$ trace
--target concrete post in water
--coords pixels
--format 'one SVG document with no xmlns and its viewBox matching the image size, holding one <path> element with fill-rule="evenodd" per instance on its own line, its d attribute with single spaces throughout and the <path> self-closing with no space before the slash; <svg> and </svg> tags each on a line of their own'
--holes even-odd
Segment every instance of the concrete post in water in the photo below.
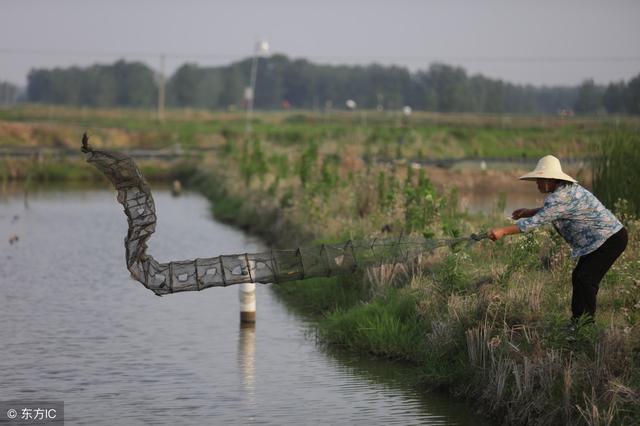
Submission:
<svg viewBox="0 0 640 426">
<path fill-rule="evenodd" d="M 181 194 L 182 190 L 182 185 L 180 180 L 176 179 L 175 181 L 174 179 L 172 186 L 172 190 L 171 192 L 173 196 L 177 196 Z"/>
<path fill-rule="evenodd" d="M 246 323 L 255 323 L 256 319 L 256 308 L 255 285 L 254 283 L 245 283 L 240 285 L 239 291 L 240 309 L 240 318 L 241 322 Z"/>
<path fill-rule="evenodd" d="M 239 286 L 240 317 L 241 323 L 256 323 L 256 306 L 255 283 L 244 283 Z M 251 276 L 254 276 L 255 268 L 254 262 L 250 261 L 249 266 Z"/>
</svg>

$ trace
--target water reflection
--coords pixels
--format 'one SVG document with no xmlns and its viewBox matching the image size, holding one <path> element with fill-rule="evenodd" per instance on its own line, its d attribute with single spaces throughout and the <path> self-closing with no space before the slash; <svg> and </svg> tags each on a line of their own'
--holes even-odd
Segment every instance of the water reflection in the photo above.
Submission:
<svg viewBox="0 0 640 426">
<path fill-rule="evenodd" d="M 435 391 L 429 391 L 420 386 L 420 373 L 418 368 L 409 364 L 395 363 L 391 364 L 387 361 L 375 358 L 347 353 L 338 349 L 324 347 L 324 352 L 331 358 L 335 360 L 335 367 L 343 371 L 345 375 L 350 374 L 366 379 L 362 387 L 364 392 L 372 386 L 385 388 L 385 393 L 394 397 L 401 397 L 406 401 L 403 408 L 407 410 L 413 409 L 418 410 L 428 406 L 428 410 L 423 411 L 421 419 L 422 424 L 436 425 L 449 424 L 484 426 L 492 423 L 470 411 L 468 405 L 458 401 L 453 401 L 449 395 Z M 402 409 L 395 407 L 389 407 L 390 412 L 401 418 Z"/>
<path fill-rule="evenodd" d="M 255 353 L 256 327 L 255 323 L 240 322 L 238 344 L 238 359 L 240 370 L 242 373 L 244 388 L 246 393 L 251 400 L 253 400 L 255 375 Z"/>
</svg>

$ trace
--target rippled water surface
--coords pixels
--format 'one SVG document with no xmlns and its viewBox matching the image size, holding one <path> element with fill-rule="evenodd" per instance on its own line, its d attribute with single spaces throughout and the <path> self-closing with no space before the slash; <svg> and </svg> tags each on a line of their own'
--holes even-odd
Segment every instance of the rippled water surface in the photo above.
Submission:
<svg viewBox="0 0 640 426">
<path fill-rule="evenodd" d="M 124 265 L 123 241 L 126 231 L 126 221 L 112 191 L 47 191 L 30 194 L 27 203 L 20 194 L 0 199 L 0 309 L 1 373 L 0 400 L 21 399 L 64 400 L 67 424 L 441 424 L 479 424 L 464 406 L 436 396 L 419 393 L 408 386 L 410 372 L 362 358 L 331 355 L 319 348 L 305 321 L 288 311 L 273 295 L 268 286 L 258 286 L 258 320 L 256 328 L 240 328 L 236 287 L 177 294 L 159 298 L 129 277 Z M 211 220 L 208 201 L 192 193 L 173 199 L 167 191 L 155 191 L 159 219 L 157 231 L 150 241 L 149 252 L 162 261 L 259 250 L 259 244 L 237 231 Z M 20 239 L 11 245 L 8 240 L 15 235 Z"/>
</svg>

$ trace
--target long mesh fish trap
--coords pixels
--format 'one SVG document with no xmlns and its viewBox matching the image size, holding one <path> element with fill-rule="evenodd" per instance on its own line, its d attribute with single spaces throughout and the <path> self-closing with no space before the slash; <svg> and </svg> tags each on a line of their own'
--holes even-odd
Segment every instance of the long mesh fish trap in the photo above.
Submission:
<svg viewBox="0 0 640 426">
<path fill-rule="evenodd" d="M 422 253 L 441 247 L 479 240 L 486 236 L 473 235 L 469 237 L 442 239 L 402 236 L 391 238 L 350 241 L 339 244 L 327 244 L 284 250 L 272 250 L 264 252 L 221 255 L 215 257 L 159 263 L 147 251 L 147 242 L 156 228 L 156 210 L 150 188 L 136 164 L 130 157 L 121 153 L 92 149 L 85 134 L 82 141 L 82 150 L 86 155 L 86 160 L 100 170 L 111 182 L 117 191 L 117 200 L 123 207 L 128 223 L 128 230 L 125 240 L 125 256 L 127 268 L 133 278 L 158 295 L 245 283 L 276 283 L 352 273 L 359 268 L 377 264 L 397 263 L 406 262 Z"/>
</svg>

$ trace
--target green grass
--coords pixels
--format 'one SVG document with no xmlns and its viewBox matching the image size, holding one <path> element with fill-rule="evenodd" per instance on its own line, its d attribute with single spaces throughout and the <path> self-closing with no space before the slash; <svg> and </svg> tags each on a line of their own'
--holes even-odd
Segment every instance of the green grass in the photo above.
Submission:
<svg viewBox="0 0 640 426">
<path fill-rule="evenodd" d="M 367 303 L 362 303 L 347 309 L 335 309 L 329 312 L 324 320 L 320 322 L 320 334 L 325 339 L 348 350 L 372 354 L 386 358 L 417 362 L 421 357 L 423 341 L 422 337 L 424 330 L 416 314 L 416 299 L 411 294 L 396 292 L 388 292 L 382 297 L 378 297 Z"/>
<path fill-rule="evenodd" d="M 32 161 L 19 161 L 5 160 L 0 162 L 0 176 L 5 180 L 23 180 L 29 182 L 43 182 L 84 181 L 97 181 L 105 179 L 95 168 L 85 163 L 78 161 L 60 160 Z"/>
<path fill-rule="evenodd" d="M 8 160 L 0 161 L 0 180 L 18 180 L 36 184 L 41 183 L 83 182 L 106 182 L 106 178 L 94 167 L 81 159 L 61 159 L 49 158 L 41 161 L 35 160 Z M 153 161 L 140 163 L 140 168 L 145 177 L 152 181 L 171 181 L 178 179 L 186 180 L 194 173 L 195 165 L 191 162 L 179 162 L 172 164 L 161 163 Z"/>
<path fill-rule="evenodd" d="M 285 283 L 274 286 L 274 290 L 279 297 L 295 308 L 298 313 L 318 318 L 330 312 L 348 309 L 362 302 L 366 297 L 360 280 L 355 276 L 341 276 L 325 278 L 314 278 L 301 281 Z"/>
</svg>

